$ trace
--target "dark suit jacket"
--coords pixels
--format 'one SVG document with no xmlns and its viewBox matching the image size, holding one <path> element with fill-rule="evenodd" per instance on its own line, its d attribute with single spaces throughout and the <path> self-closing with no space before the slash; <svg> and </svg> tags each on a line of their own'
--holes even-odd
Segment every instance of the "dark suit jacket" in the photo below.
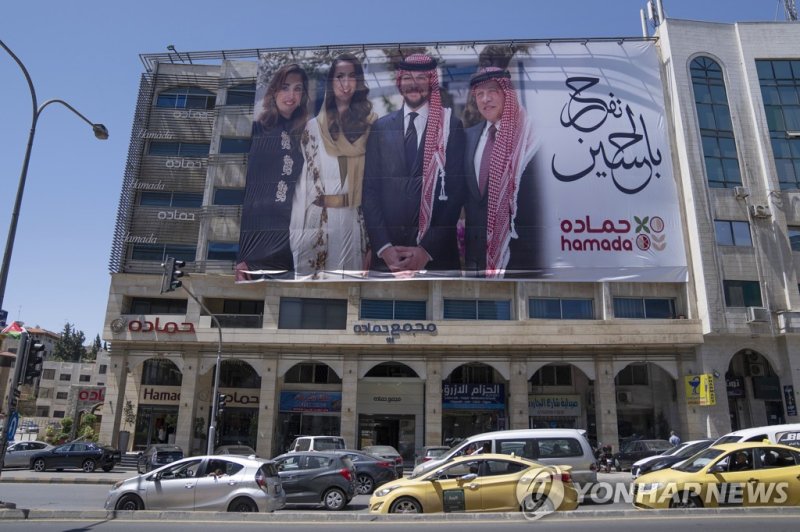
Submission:
<svg viewBox="0 0 800 532">
<path fill-rule="evenodd" d="M 372 251 L 372 270 L 389 271 L 383 260 L 377 257 L 377 252 L 387 244 L 406 246 L 417 246 L 416 238 L 418 230 L 422 180 L 422 154 L 424 150 L 426 130 L 419 145 L 416 166 L 409 176 L 404 151 L 404 122 L 402 109 L 377 120 L 372 126 L 367 143 L 363 189 L 362 208 Z M 456 235 L 456 226 L 463 203 L 464 193 L 463 171 L 464 149 L 464 131 L 460 120 L 451 117 L 449 139 L 446 147 L 445 178 L 446 201 L 439 199 L 442 183 L 441 177 L 437 178 L 434 193 L 434 204 L 429 228 L 420 244 L 433 259 L 426 267 L 427 270 L 461 270 Z"/>
<path fill-rule="evenodd" d="M 526 167 L 521 177 L 517 199 L 517 213 L 514 226 L 519 237 L 510 241 L 510 257 L 505 277 L 537 277 L 542 267 L 542 234 L 540 208 L 541 200 L 539 186 L 534 178 L 532 162 Z M 478 188 L 477 173 L 474 162 L 475 155 L 486 121 L 465 130 L 466 143 L 465 156 L 465 175 L 467 194 L 465 205 L 466 224 L 465 239 L 465 270 L 468 276 L 484 276 L 486 267 L 486 251 L 488 194 L 482 197 Z"/>
</svg>

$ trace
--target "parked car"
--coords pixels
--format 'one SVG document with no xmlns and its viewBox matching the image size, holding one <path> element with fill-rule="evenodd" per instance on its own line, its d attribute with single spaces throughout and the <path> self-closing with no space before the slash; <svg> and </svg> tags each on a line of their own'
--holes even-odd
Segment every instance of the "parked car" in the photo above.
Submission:
<svg viewBox="0 0 800 532">
<path fill-rule="evenodd" d="M 350 458 L 345 455 L 331 452 L 305 451 L 297 451 L 284 454 L 274 458 L 286 496 L 286 504 L 300 504 L 305 503 L 322 504 L 327 510 L 343 510 L 356 494 L 356 469 Z"/>
<path fill-rule="evenodd" d="M 29 433 L 38 434 L 40 430 L 39 426 L 36 422 L 30 421 L 25 421 L 19 428 L 19 432 L 24 433 Z"/>
<path fill-rule="evenodd" d="M 661 439 L 652 439 L 650 440 L 637 440 L 628 442 L 621 451 L 615 454 L 613 461 L 616 471 L 628 470 L 632 468 L 633 463 L 643 458 L 660 454 L 674 447 L 669 441 Z"/>
<path fill-rule="evenodd" d="M 285 494 L 274 463 L 268 460 L 230 455 L 223 457 L 215 455 L 184 458 L 150 472 L 118 482 L 112 487 L 105 502 L 105 510 L 201 510 L 239 512 L 270 512 L 282 508 L 285 503 Z"/>
<path fill-rule="evenodd" d="M 714 445 L 725 443 L 750 442 L 761 442 L 766 439 L 772 442 L 795 447 L 800 447 L 800 423 L 787 424 L 764 426 L 742 429 L 729 433 L 718 438 L 714 443 Z"/>
<path fill-rule="evenodd" d="M 631 474 L 634 479 L 648 472 L 661 470 L 683 461 L 689 458 L 710 446 L 714 441 L 710 439 L 703 439 L 684 442 L 661 454 L 644 458 L 634 463 L 631 468 Z"/>
<path fill-rule="evenodd" d="M 425 446 L 418 452 L 415 458 L 415 467 L 421 463 L 423 463 L 433 459 L 437 459 L 447 452 L 450 448 L 446 446 Z"/>
<path fill-rule="evenodd" d="M 256 451 L 252 448 L 246 445 L 234 444 L 229 445 L 223 445 L 216 448 L 214 454 L 219 455 L 227 455 L 250 456 L 255 456 L 257 455 Z"/>
<path fill-rule="evenodd" d="M 562 469 L 543 465 L 517 456 L 490 453 L 472 456 L 461 456 L 439 465 L 417 477 L 405 478 L 389 483 L 376 490 L 369 502 L 369 512 L 374 513 L 418 513 L 479 511 L 486 512 L 506 512 L 524 509 L 528 511 L 551 505 L 551 509 L 559 511 L 574 510 L 578 505 L 578 496 L 567 467 Z M 560 482 L 552 482 L 554 475 Z"/>
<path fill-rule="evenodd" d="M 394 462 L 395 469 L 399 478 L 403 476 L 403 459 L 401 455 L 394 447 L 386 445 L 374 445 L 362 447 L 363 452 Z"/>
<path fill-rule="evenodd" d="M 93 442 L 74 442 L 61 445 L 48 450 L 35 453 L 30 457 L 29 467 L 35 471 L 41 472 L 51 469 L 61 470 L 71 468 L 77 468 L 89 473 L 100 467 L 105 472 L 111 471 L 115 465 L 121 461 L 121 454 L 119 450 Z"/>
<path fill-rule="evenodd" d="M 53 446 L 41 441 L 20 441 L 10 444 L 7 448 L 5 458 L 3 462 L 3 467 L 21 467 L 28 468 L 30 465 L 30 457 L 37 452 L 46 451 L 53 448 Z"/>
<path fill-rule="evenodd" d="M 542 464 L 571 467 L 571 477 L 576 484 L 592 484 L 597 482 L 596 462 L 593 451 L 585 435 L 585 431 L 578 429 L 522 429 L 497 431 L 475 435 L 462 441 L 437 459 L 433 459 L 415 466 L 412 476 L 418 476 L 456 457 L 469 454 L 471 452 L 483 452 L 484 447 L 488 444 L 489 452 L 501 454 L 514 454 Z"/>
<path fill-rule="evenodd" d="M 339 436 L 298 436 L 292 443 L 286 452 L 309 451 L 328 451 L 347 448 L 343 438 Z"/>
<path fill-rule="evenodd" d="M 361 451 L 351 450 L 339 450 L 334 453 L 346 455 L 353 462 L 356 472 L 356 490 L 357 494 L 372 494 L 376 487 L 398 478 L 394 460 L 388 460 Z"/>
<path fill-rule="evenodd" d="M 635 480 L 632 488 L 635 507 L 646 509 L 711 507 L 728 506 L 782 506 L 797 507 L 800 503 L 800 489 L 797 489 L 800 476 L 800 450 L 787 446 L 761 442 L 748 442 L 713 445 L 681 463 L 670 468 L 645 474 Z"/>
<path fill-rule="evenodd" d="M 166 464 L 171 463 L 184 458 L 184 451 L 178 446 L 170 444 L 152 444 L 143 451 L 138 454 L 137 467 L 138 473 L 142 474 L 158 468 Z"/>
</svg>

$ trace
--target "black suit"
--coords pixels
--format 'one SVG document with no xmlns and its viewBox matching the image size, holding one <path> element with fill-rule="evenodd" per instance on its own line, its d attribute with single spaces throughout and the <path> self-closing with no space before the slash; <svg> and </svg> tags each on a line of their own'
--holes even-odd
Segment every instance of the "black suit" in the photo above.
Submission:
<svg viewBox="0 0 800 532">
<path fill-rule="evenodd" d="M 517 213 L 515 219 L 515 227 L 518 238 L 510 240 L 510 257 L 506 269 L 506 278 L 527 278 L 539 276 L 542 266 L 542 232 L 540 210 L 541 205 L 539 186 L 534 177 L 532 160 L 526 167 L 521 176 L 517 198 Z M 466 223 L 465 240 L 465 269 L 468 276 L 482 277 L 486 268 L 486 256 L 488 192 L 482 196 L 478 186 L 477 172 L 474 164 L 475 154 L 486 122 L 483 121 L 465 131 L 466 142 L 465 157 L 465 174 L 467 194 L 465 206 Z"/>
<path fill-rule="evenodd" d="M 367 143 L 363 189 L 362 209 L 373 255 L 371 269 L 386 272 L 388 268 L 384 261 L 377 256 L 377 252 L 387 244 L 411 247 L 421 245 L 433 259 L 426 265 L 425 270 L 440 271 L 461 270 L 456 235 L 456 225 L 459 218 L 464 196 L 463 175 L 464 131 L 460 120 L 451 117 L 449 138 L 446 146 L 445 185 L 446 200 L 440 199 L 442 178 L 437 178 L 434 190 L 434 200 L 429 228 L 419 245 L 416 240 L 419 227 L 423 158 L 426 130 L 419 144 L 415 167 L 409 171 L 404 152 L 404 119 L 402 109 L 377 120 L 372 126 Z M 422 124 L 415 124 L 418 129 Z"/>
</svg>

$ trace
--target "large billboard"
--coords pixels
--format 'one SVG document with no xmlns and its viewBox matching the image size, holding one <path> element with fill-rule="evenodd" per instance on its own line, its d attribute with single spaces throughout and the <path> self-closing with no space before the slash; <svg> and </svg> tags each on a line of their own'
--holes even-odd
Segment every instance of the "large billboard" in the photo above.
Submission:
<svg viewBox="0 0 800 532">
<path fill-rule="evenodd" d="M 506 44 L 328 48 L 265 53 L 260 60 L 236 273 L 238 282 L 269 280 L 524 279 L 571 281 L 686 281 L 687 271 L 676 182 L 672 167 L 659 65 L 654 42 L 642 40 Z"/>
</svg>

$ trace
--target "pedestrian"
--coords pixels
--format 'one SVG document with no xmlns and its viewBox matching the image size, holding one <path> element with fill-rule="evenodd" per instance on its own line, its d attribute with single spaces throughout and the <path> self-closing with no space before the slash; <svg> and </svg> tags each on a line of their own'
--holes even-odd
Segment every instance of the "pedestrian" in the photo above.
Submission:
<svg viewBox="0 0 800 532">
<path fill-rule="evenodd" d="M 679 436 L 677 435 L 675 431 L 671 431 L 670 433 L 669 442 L 671 445 L 676 446 L 680 444 L 681 440 Z"/>
</svg>

